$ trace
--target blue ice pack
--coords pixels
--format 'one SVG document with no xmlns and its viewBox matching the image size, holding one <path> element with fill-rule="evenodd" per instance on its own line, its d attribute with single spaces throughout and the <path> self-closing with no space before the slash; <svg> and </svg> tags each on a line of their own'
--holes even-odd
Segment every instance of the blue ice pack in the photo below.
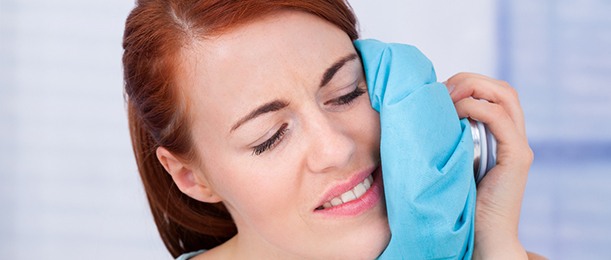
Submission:
<svg viewBox="0 0 611 260">
<path fill-rule="evenodd" d="M 379 259 L 471 259 L 473 248 L 476 188 L 473 176 L 473 143 L 467 119 L 460 120 L 447 90 L 443 84 L 437 82 L 434 69 L 430 61 L 415 47 L 402 44 L 389 44 L 374 40 L 358 40 L 354 42 L 363 62 L 372 107 L 380 113 L 381 131 L 381 161 L 386 205 L 392 238 Z"/>
</svg>

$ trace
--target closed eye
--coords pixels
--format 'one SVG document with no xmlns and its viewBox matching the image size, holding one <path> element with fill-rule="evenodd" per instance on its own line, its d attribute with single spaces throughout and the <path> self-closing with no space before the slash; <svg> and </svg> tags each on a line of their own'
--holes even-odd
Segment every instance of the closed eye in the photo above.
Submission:
<svg viewBox="0 0 611 260">
<path fill-rule="evenodd" d="M 337 106 L 342 105 L 347 105 L 351 103 L 357 98 L 366 92 L 365 91 L 365 90 L 359 87 L 356 87 L 355 90 L 347 94 L 331 100 L 325 102 L 324 105 L 333 105 Z"/>
<path fill-rule="evenodd" d="M 252 148 L 252 155 L 259 155 L 264 152 L 275 147 L 279 141 L 281 141 L 285 134 L 289 129 L 288 128 L 288 124 L 284 123 L 276 133 L 271 137 L 262 143 Z"/>
</svg>

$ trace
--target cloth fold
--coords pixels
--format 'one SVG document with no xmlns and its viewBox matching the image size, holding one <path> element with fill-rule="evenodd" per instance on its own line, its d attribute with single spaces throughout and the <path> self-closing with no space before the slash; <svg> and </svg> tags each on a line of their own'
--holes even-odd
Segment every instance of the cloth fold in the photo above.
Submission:
<svg viewBox="0 0 611 260">
<path fill-rule="evenodd" d="M 468 121 L 459 119 L 446 87 L 436 81 L 435 71 L 430 61 L 413 46 L 398 44 L 389 44 L 374 40 L 358 40 L 354 42 L 363 62 L 372 107 L 380 113 L 381 131 L 381 159 L 387 211 L 392 236 L 389 244 L 378 259 L 470 259 L 473 254 L 474 219 L 476 190 L 473 175 L 473 144 Z"/>
</svg>

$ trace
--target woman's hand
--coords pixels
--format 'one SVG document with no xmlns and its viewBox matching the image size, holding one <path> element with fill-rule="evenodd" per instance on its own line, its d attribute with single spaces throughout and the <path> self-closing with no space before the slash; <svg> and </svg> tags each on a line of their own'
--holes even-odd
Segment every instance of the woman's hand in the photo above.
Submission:
<svg viewBox="0 0 611 260">
<path fill-rule="evenodd" d="M 458 113 L 461 118 L 469 117 L 475 120 L 485 123 L 497 139 L 497 164 L 478 185 L 475 222 L 475 234 L 474 259 L 527 259 L 527 254 L 518 239 L 518 225 L 522 200 L 528 174 L 533 158 L 533 153 L 527 142 L 523 113 L 520 106 L 517 93 L 508 83 L 477 74 L 467 73 L 460 73 L 453 76 L 445 82 Z"/>
</svg>

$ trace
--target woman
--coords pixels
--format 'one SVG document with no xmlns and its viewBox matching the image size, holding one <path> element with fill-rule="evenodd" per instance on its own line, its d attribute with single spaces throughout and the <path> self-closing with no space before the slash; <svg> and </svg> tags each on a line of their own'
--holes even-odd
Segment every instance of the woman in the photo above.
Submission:
<svg viewBox="0 0 611 260">
<path fill-rule="evenodd" d="M 128 18 L 124 38 L 125 89 L 134 151 L 154 218 L 164 243 L 174 258 L 186 252 L 209 249 L 194 258 L 252 258 L 256 259 L 319 258 L 374 259 L 383 251 L 390 238 L 381 183 L 379 117 L 369 103 L 363 70 L 352 41 L 358 38 L 355 16 L 344 1 L 174 1 L 148 0 L 139 2 Z M 532 154 L 526 142 L 523 120 L 515 92 L 504 83 L 478 75 L 460 74 L 447 81 L 460 116 L 471 117 L 489 124 L 499 142 L 498 165 L 480 185 L 476 227 L 475 258 L 502 254 L 512 259 L 526 255 L 516 236 L 521 199 Z M 489 99 L 492 103 L 474 101 L 471 97 Z"/>
</svg>

